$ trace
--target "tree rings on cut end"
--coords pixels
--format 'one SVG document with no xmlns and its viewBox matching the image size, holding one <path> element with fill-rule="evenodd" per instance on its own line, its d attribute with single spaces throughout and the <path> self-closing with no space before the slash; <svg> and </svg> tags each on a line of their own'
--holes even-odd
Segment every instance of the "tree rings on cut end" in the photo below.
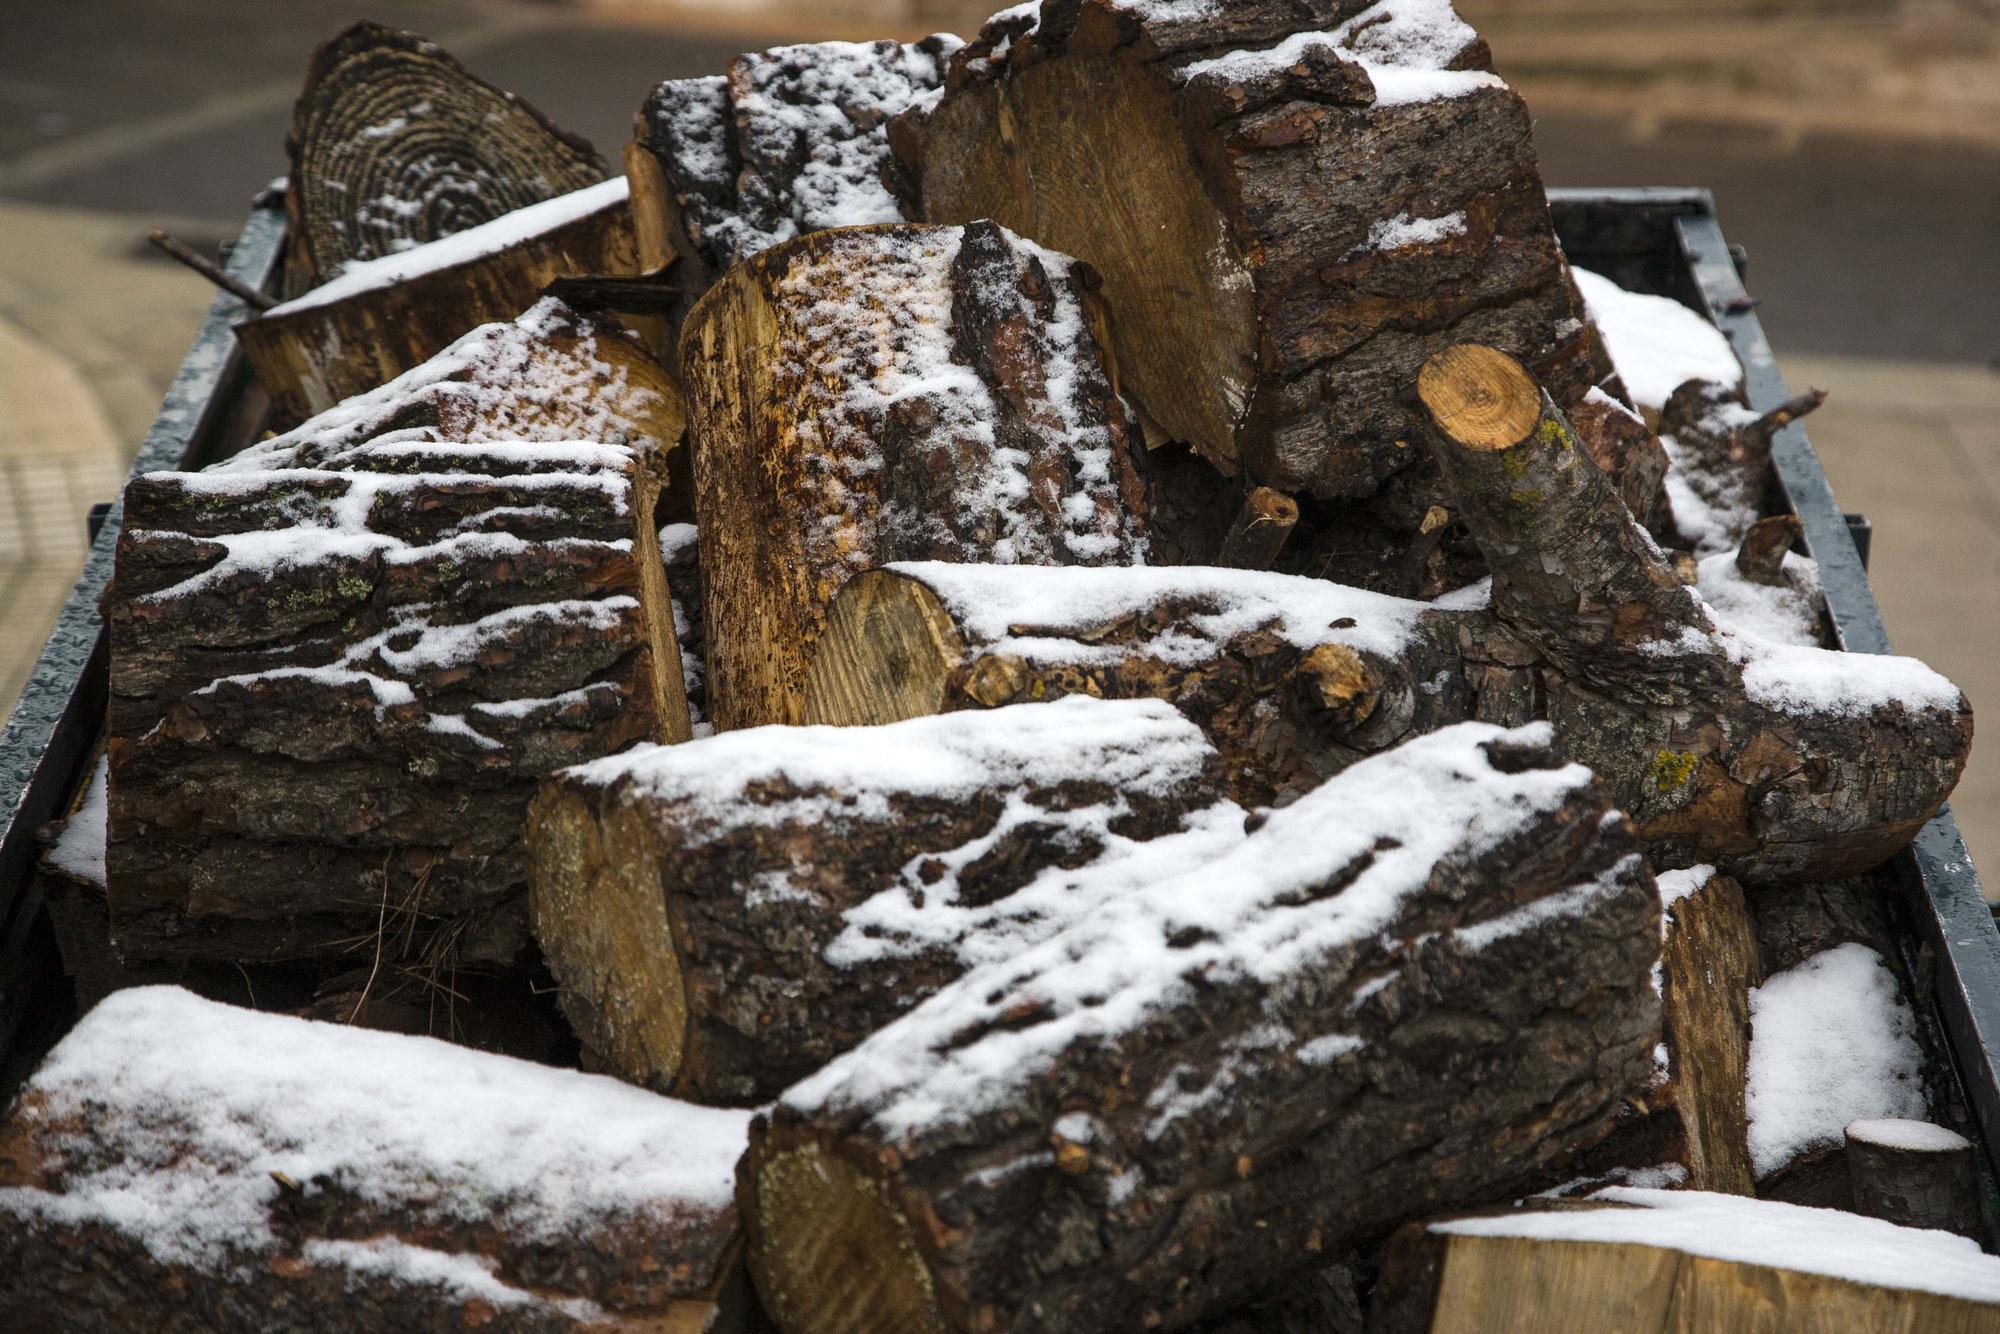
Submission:
<svg viewBox="0 0 2000 1334">
<path fill-rule="evenodd" d="M 827 1334 L 865 1334 L 892 1330 L 902 1334 L 941 1334 L 946 1329 L 930 1269 L 920 1254 L 909 1219 L 895 1202 L 888 1182 L 823 1149 L 817 1141 L 807 1138 L 778 1147 L 768 1141 L 761 1152 L 753 1145 L 749 1167 L 754 1198 L 742 1214 L 753 1233 L 748 1253 L 752 1276 L 761 1298 L 781 1328 Z M 782 1130 L 771 1130 L 771 1140 L 786 1138 Z"/>
<path fill-rule="evenodd" d="M 1469 449 L 1490 452 L 1509 449 L 1530 437 L 1541 415 L 1541 393 L 1535 381 L 1514 357 L 1478 343 L 1453 346 L 1429 358 L 1418 374 L 1418 396 L 1438 426 L 1451 440 Z"/>
<path fill-rule="evenodd" d="M 531 911 L 536 936 L 560 985 L 559 1003 L 581 1040 L 617 1070 L 662 1091 L 671 1091 L 685 1057 L 687 1014 L 685 990 L 662 889 L 654 872 L 657 857 L 642 813 L 617 807 L 596 818 L 583 794 L 546 787 L 529 809 L 526 840 Z"/>
<path fill-rule="evenodd" d="M 955 626 L 934 592 L 921 583 L 886 570 L 864 571 L 844 586 L 829 609 L 826 624 L 815 647 L 805 684 L 804 722 L 843 725 L 879 725 L 942 712 L 949 674 L 964 652 Z"/>
</svg>

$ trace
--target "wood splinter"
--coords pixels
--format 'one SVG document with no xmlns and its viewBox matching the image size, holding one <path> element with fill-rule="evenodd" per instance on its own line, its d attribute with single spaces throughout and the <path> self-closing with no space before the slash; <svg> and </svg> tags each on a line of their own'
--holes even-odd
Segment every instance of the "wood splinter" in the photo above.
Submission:
<svg viewBox="0 0 2000 1334">
<path fill-rule="evenodd" d="M 206 258 L 182 241 L 161 229 L 153 229 L 147 234 L 149 243 L 169 257 L 179 262 L 258 312 L 270 309 L 277 302 L 274 298 L 250 286 L 230 274 L 218 264 Z"/>
</svg>

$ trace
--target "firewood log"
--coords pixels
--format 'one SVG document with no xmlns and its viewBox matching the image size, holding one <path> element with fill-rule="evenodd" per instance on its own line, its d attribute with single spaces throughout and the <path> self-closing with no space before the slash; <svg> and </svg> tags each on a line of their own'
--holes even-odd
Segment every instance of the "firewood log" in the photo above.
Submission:
<svg viewBox="0 0 2000 1334">
<path fill-rule="evenodd" d="M 753 1275 L 766 1307 L 785 1330 L 1093 1329 L 1182 1327 L 1447 1202 L 1488 1199 L 1595 1136 L 1622 1091 L 1644 1077 L 1659 1027 L 1649 972 L 1658 950 L 1658 898 L 1630 831 L 1579 766 L 1557 767 L 1546 728 L 1514 733 L 1472 723 L 1430 735 L 1360 765 L 1279 811 L 1224 856 L 1131 890 L 1043 943 L 972 971 L 790 1091 L 755 1124 L 738 1186 Z"/>
<path fill-rule="evenodd" d="M 708 704 L 719 729 L 798 720 L 808 650 L 837 589 L 853 573 L 894 559 L 973 559 L 1020 563 L 1131 563 L 1145 553 L 1143 490 L 1130 464 L 1127 411 L 1102 375 L 1083 309 L 1084 274 L 1071 263 L 987 223 L 961 228 L 893 226 L 816 233 L 769 249 L 730 270 L 689 316 L 680 349 L 694 446 L 692 459 L 707 602 Z"/>
<path fill-rule="evenodd" d="M 853 578 L 834 602 L 806 679 L 804 720 L 832 724 L 881 723 L 931 713 L 1081 695 L 1169 700 L 1200 725 L 1218 751 L 1231 796 L 1252 807 L 1299 794 L 1355 760 L 1414 734 L 1470 717 L 1472 707 L 1449 622 L 1416 603 L 1293 576 L 1193 568 L 1029 569 L 929 562 L 898 564 Z"/>
<path fill-rule="evenodd" d="M 1671 882 L 1687 892 L 1666 896 L 1661 967 L 1663 1028 L 1673 1113 L 1680 1126 L 1687 1187 L 1748 1196 L 1756 1193 L 1748 1147 L 1745 1096 L 1749 1035 L 1749 990 L 1763 981 L 1753 929 L 1740 885 L 1722 875 L 1683 872 L 1659 877 L 1664 893 Z"/>
<path fill-rule="evenodd" d="M 1677 535 L 1664 485 L 1670 462 L 1658 437 L 1646 424 L 1642 416 L 1603 390 L 1593 386 L 1582 398 L 1567 408 L 1567 415 L 1593 461 L 1614 480 L 1619 496 L 1631 513 L 1649 533 L 1662 540 Z"/>
<path fill-rule="evenodd" d="M 672 263 L 669 279 L 691 305 L 725 270 L 770 246 L 822 228 L 900 222 L 905 217 L 884 175 L 889 163 L 886 121 L 941 84 L 944 61 L 960 42 L 940 33 L 910 45 L 893 41 L 809 43 L 738 55 L 722 76 L 671 80 L 659 84 L 635 117 L 635 138 L 625 157 L 642 259 L 648 269 Z"/>
<path fill-rule="evenodd" d="M 1528 360 L 1566 403 L 1603 375 L 1556 244 L 1521 99 L 1492 73 L 1485 42 L 1447 10 L 1251 2 L 1209 7 L 1133 6 L 1113 0 L 1054 0 L 1035 9 L 1008 9 L 951 59 L 941 97 L 921 102 L 891 123 L 890 138 L 925 221 L 962 223 L 985 217 L 1094 266 L 1102 275 L 1120 381 L 1152 430 L 1191 446 L 1224 472 L 1326 497 L 1367 497 L 1421 456 L 1406 386 L 1427 355 L 1467 338 L 1494 343 Z"/>
<path fill-rule="evenodd" d="M 1369 1314 L 1369 1334 L 1560 1334 L 1613 1329 L 1630 1334 L 1761 1334 L 1776 1330 L 1861 1330 L 1915 1334 L 1989 1334 L 2000 1327 L 2000 1263 L 1966 1239 L 1826 1210 L 1700 1192 L 1612 1189 L 1572 1206 L 1545 1204 L 1408 1226 L 1391 1243 Z"/>
<path fill-rule="evenodd" d="M 1845 1131 L 1846 1163 L 1850 1176 L 1852 1205 L 1857 1212 L 1905 1226 L 1949 1231 L 1978 1240 L 1982 1229 L 1977 1151 L 1972 1141 L 1940 1125 L 1908 1120 L 1854 1121 Z"/>
<path fill-rule="evenodd" d="M 531 806 L 526 833 L 535 930 L 575 1029 L 590 1048 L 626 1077 L 684 1097 L 742 1103 L 768 1100 L 982 960 L 1035 939 L 1129 883 L 1212 850 L 1243 826 L 1244 811 L 1215 797 L 1212 751 L 1194 726 L 1161 703 L 1076 700 L 952 719 L 920 719 L 864 732 L 760 727 L 675 746 L 641 748 L 557 775 Z"/>
<path fill-rule="evenodd" d="M 286 188 L 288 292 L 293 296 L 339 275 L 344 267 L 438 239 L 605 179 L 605 163 L 587 142 L 556 127 L 532 105 L 471 75 L 442 48 L 414 34 L 363 21 L 325 43 L 313 54 L 286 141 L 291 163 Z"/>
<path fill-rule="evenodd" d="M 1776 433 L 1819 407 L 1827 397 L 1823 391 L 1808 391 L 1761 415 L 1743 405 L 1741 388 L 1706 380 L 1689 380 L 1675 390 L 1660 414 L 1659 433 L 1670 454 L 1681 461 L 1679 469 L 1694 505 L 1690 513 L 1678 516 L 1683 539 L 1703 555 L 1733 548 L 1743 539 L 1759 514 L 1772 477 L 1771 449 Z"/>
<path fill-rule="evenodd" d="M 623 182 L 609 182 L 518 211 L 442 240 L 348 267 L 337 279 L 236 326 L 235 333 L 281 421 L 291 424 L 390 381 L 428 359 L 477 326 L 512 319 L 532 305 L 550 280 L 569 274 L 633 274 L 638 265 Z"/>
<path fill-rule="evenodd" d="M 1960 691 L 1918 662 L 1759 642 L 1714 625 L 1525 370 L 1501 353 L 1469 346 L 1432 360 L 1419 385 L 1455 508 L 1495 572 L 1491 605 L 1413 603 L 1289 576 L 1151 569 L 1003 571 L 992 567 L 906 564 L 853 580 L 831 608 L 808 675 L 806 717 L 822 723 L 870 722 L 1075 693 L 1168 699 L 1184 706 L 1222 752 L 1235 796 L 1250 803 L 1298 793 L 1320 777 L 1409 735 L 1469 716 L 1505 724 L 1551 719 L 1566 751 L 1598 772 L 1664 867 L 1710 863 L 1743 880 L 1830 879 L 1867 870 L 1902 848 L 1951 792 L 1970 748 L 1971 714 Z"/>
<path fill-rule="evenodd" d="M 731 1171 L 744 1143 L 745 1114 L 675 1103 L 605 1079 L 413 1038 L 236 1009 L 161 986 L 122 991 L 96 1007 L 54 1051 L 0 1127 L 0 1324 L 17 1330 L 304 1331 L 450 1330 L 487 1327 L 529 1331 L 743 1330 L 751 1307 L 731 1198 Z"/>
<path fill-rule="evenodd" d="M 690 734 L 672 613 L 657 537 L 664 444 L 651 435 L 664 400 L 607 371 L 565 376 L 562 358 L 537 357 L 536 319 L 476 333 L 434 365 L 204 473 L 151 473 L 130 483 L 108 615 L 111 643 L 109 890 L 119 947 L 128 958 L 267 960 L 346 952 L 436 963 L 509 962 L 528 938 L 518 822 L 537 781 L 551 770 L 646 739 L 677 740 Z M 428 421 L 466 416 L 502 443 L 433 442 Z M 577 426 L 599 423 L 649 448 L 577 442 Z M 534 390 L 497 391 L 493 383 L 542 372 Z M 625 345 L 607 334 L 589 346 Z"/>
</svg>

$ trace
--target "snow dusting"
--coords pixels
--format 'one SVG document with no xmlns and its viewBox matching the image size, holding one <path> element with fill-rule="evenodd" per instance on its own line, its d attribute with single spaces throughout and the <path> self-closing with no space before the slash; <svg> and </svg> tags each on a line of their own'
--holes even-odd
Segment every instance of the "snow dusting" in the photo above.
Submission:
<svg viewBox="0 0 2000 1334">
<path fill-rule="evenodd" d="M 1816 561 L 1792 552 L 1785 553 L 1778 584 L 1765 584 L 1746 579 L 1737 568 L 1735 551 L 1725 550 L 1699 559 L 1696 590 L 1716 622 L 1775 644 L 1812 648 L 1820 647 L 1819 627 L 1823 598 Z"/>
<path fill-rule="evenodd" d="M 1775 709 L 1859 718 L 1897 704 L 1911 711 L 1963 708 L 1963 694 L 1947 679 L 1918 659 L 1893 655 L 1843 652 L 1766 642 L 1744 632 L 1725 628 L 1717 631 L 1725 650 L 1741 669 L 1746 692 L 1752 701 Z"/>
<path fill-rule="evenodd" d="M 500 253 L 600 211 L 623 207 L 629 199 L 628 181 L 622 176 L 510 212 L 490 221 L 431 242 L 369 260 L 350 261 L 335 278 L 265 312 L 266 318 L 293 314 Z"/>
<path fill-rule="evenodd" d="M 60 1163 L 61 1193 L 23 1187 L 0 1188 L 0 1212 L 68 1224 L 108 1226 L 137 1240 L 162 1262 L 223 1271 L 280 1247 L 269 1219 L 287 1180 L 312 1193 L 330 1189 L 425 1223 L 483 1225 L 528 1239 L 564 1240 L 630 1218 L 721 1213 L 731 1207 L 735 1163 L 745 1145 L 750 1113 L 682 1104 L 605 1078 L 482 1053 L 448 1043 L 252 1011 L 202 1000 L 176 987 L 121 990 L 98 1004 L 57 1047 L 33 1078 L 22 1114 L 32 1122 L 88 1124 L 74 1158 Z M 410 1254 L 343 1250 L 338 1258 L 358 1267 L 413 1264 Z M 462 1260 L 447 1258 L 458 1279 L 481 1286 Z"/>
<path fill-rule="evenodd" d="M 1238 50 L 1184 66 L 1184 77 L 1214 75 L 1227 80 L 1250 80 L 1297 65 L 1308 49 L 1318 47 L 1360 65 L 1371 78 L 1377 107 L 1386 107 L 1465 96 L 1486 89 L 1507 87 L 1493 72 L 1448 68 L 1478 36 L 1454 11 L 1448 0 L 1382 0 L 1331 31 L 1295 33 L 1270 48 Z"/>
<path fill-rule="evenodd" d="M 1825 1276 L 1883 1288 L 1921 1291 L 1983 1303 L 2000 1303 L 2000 1258 L 1985 1254 L 1975 1241 L 1939 1231 L 1907 1228 L 1840 1210 L 1805 1207 L 1720 1193 L 1612 1187 L 1590 1198 L 1630 1208 L 1524 1212 L 1432 1223 L 1431 1231 L 1445 1234 L 1650 1246 L 1723 1261 Z"/>
<path fill-rule="evenodd" d="M 1914 1019 L 1899 990 L 1894 974 L 1875 950 L 1850 942 L 1818 954 L 1750 991 L 1752 1026 L 1746 1097 L 1752 1165 L 1760 1179 L 1812 1150 L 1840 1146 L 1845 1126 L 1858 1119 L 1923 1118 L 1926 1113 Z"/>
<path fill-rule="evenodd" d="M 108 883 L 106 871 L 108 756 L 101 756 L 95 765 L 82 801 L 74 813 L 64 822 L 60 835 L 45 855 L 46 862 L 57 870 L 77 880 L 102 887 Z"/>
<path fill-rule="evenodd" d="M 1848 1138 L 1908 1152 L 1955 1152 L 1971 1147 L 1971 1140 L 1945 1127 L 1931 1122 L 1911 1119 L 1890 1118 L 1886 1119 L 1860 1119 L 1850 1123 L 1844 1130 Z"/>
<path fill-rule="evenodd" d="M 1608 279 L 1580 267 L 1571 270 L 1623 384 L 1639 406 L 1659 411 L 1680 384 L 1690 379 L 1707 379 L 1731 386 L 1742 383 L 1742 369 L 1725 335 L 1702 315 L 1670 298 L 1630 292 Z M 1676 518 L 1680 518 L 1680 496 L 1675 493 Z"/>
</svg>

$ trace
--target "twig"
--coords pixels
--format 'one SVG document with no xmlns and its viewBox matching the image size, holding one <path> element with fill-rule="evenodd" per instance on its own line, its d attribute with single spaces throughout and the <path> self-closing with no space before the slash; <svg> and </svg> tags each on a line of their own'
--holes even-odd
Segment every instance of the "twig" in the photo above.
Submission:
<svg viewBox="0 0 2000 1334">
<path fill-rule="evenodd" d="M 162 252 L 198 273 L 260 313 L 268 310 L 278 303 L 274 298 L 258 291 L 225 271 L 221 266 L 201 255 L 183 242 L 156 228 L 148 234 L 148 241 Z"/>
</svg>

